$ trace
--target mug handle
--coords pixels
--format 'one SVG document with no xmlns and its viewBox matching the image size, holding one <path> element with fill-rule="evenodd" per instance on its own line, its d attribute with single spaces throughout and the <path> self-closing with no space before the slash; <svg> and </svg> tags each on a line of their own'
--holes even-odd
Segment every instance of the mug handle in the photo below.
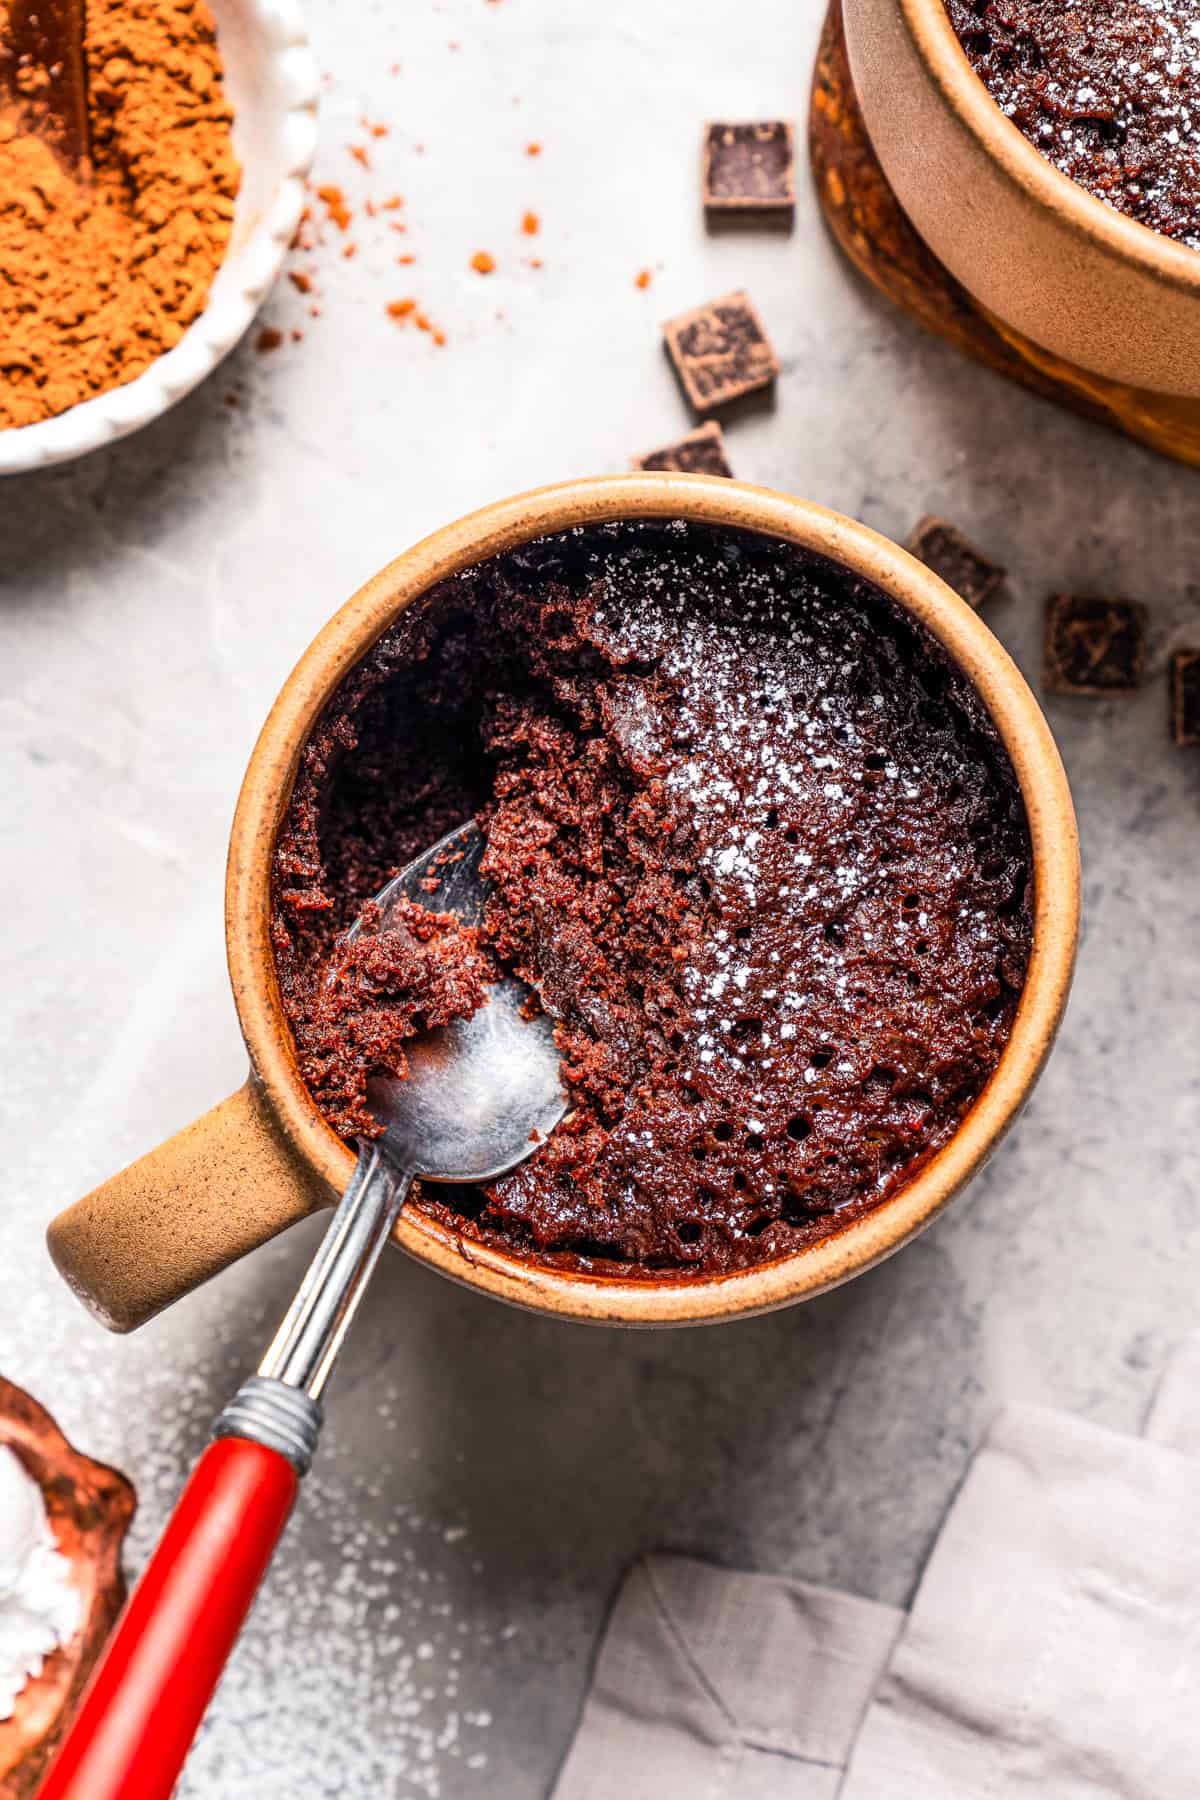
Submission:
<svg viewBox="0 0 1200 1800">
<path fill-rule="evenodd" d="M 279 1128 L 253 1074 L 242 1089 L 57 1216 L 48 1227 L 47 1240 L 53 1261 L 78 1298 L 110 1331 L 128 1333 L 250 1251 L 336 1198 L 328 1186 L 313 1174 Z"/>
</svg>

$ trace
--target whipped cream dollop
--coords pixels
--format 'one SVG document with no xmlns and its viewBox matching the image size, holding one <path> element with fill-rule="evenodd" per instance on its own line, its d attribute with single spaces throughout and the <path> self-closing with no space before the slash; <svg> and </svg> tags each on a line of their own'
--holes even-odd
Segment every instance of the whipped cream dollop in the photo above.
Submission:
<svg viewBox="0 0 1200 1800">
<path fill-rule="evenodd" d="M 41 1673 L 46 1657 L 73 1635 L 81 1621 L 81 1596 L 72 1584 L 71 1564 L 56 1547 L 41 1491 L 12 1450 L 0 1444 L 0 1721 L 13 1717 L 17 1697 L 29 1679 Z"/>
</svg>

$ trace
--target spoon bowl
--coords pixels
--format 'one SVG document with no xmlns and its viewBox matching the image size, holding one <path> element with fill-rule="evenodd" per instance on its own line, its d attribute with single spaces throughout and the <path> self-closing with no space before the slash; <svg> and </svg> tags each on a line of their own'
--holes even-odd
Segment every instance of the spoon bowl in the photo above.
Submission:
<svg viewBox="0 0 1200 1800">
<path fill-rule="evenodd" d="M 506 976 L 489 985 L 484 1003 L 474 1014 L 422 1035 L 405 1048 L 409 1070 L 404 1078 L 374 1077 L 368 1084 L 368 1102 L 384 1129 L 379 1145 L 395 1166 L 429 1181 L 466 1184 L 495 1179 L 525 1159 L 561 1120 L 567 1108 L 550 1018 L 531 1009 L 529 991 L 516 979 Z M 487 886 L 479 871 L 486 843 L 476 823 L 457 827 L 393 879 L 377 896 L 378 930 L 386 929 L 400 899 L 452 914 L 473 927 L 482 921 Z M 360 917 L 347 936 L 352 941 L 366 928 Z"/>
</svg>

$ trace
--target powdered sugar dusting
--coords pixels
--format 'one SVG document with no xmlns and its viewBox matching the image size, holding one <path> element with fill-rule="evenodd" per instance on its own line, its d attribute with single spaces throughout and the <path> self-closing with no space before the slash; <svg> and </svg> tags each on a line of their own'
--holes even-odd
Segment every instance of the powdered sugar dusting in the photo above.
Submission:
<svg viewBox="0 0 1200 1800">
<path fill-rule="evenodd" d="M 486 1791 L 494 1685 L 479 1672 L 502 1653 L 499 1630 L 463 1596 L 486 1589 L 486 1567 L 473 1547 L 469 1520 L 427 1511 L 410 1495 L 421 1486 L 395 1384 L 385 1368 L 376 1372 L 372 1455 L 357 1475 L 354 1448 L 339 1441 L 337 1380 L 330 1394 L 324 1440 L 249 1621 L 203 1725 L 179 1787 L 179 1800 L 295 1800 L 301 1768 L 305 1793 L 322 1800 L 371 1795 L 391 1800 Z M 200 1347 L 183 1356 L 177 1320 L 174 1357 L 165 1358 L 157 1327 L 127 1341 L 114 1340 L 87 1321 L 62 1284 L 46 1285 L 22 1306 L 20 1346 L 0 1329 L 0 1366 L 39 1393 L 82 1449 L 122 1466 L 138 1489 L 138 1512 L 126 1547 L 125 1568 L 135 1578 L 155 1543 L 220 1404 L 267 1333 L 278 1301 L 265 1302 L 261 1289 L 281 1246 L 266 1251 L 190 1304 Z M 246 1346 L 232 1360 L 224 1350 L 231 1342 Z"/>
<path fill-rule="evenodd" d="M 296 1776 L 281 1769 L 272 1741 L 309 1771 L 309 1792 L 333 1800 L 351 1793 L 412 1794 L 440 1800 L 447 1764 L 486 1772 L 489 1713 L 463 1697 L 464 1648 L 486 1653 L 494 1639 L 457 1613 L 447 1594 L 447 1574 L 430 1541 L 446 1542 L 444 1526 L 401 1503 L 382 1521 L 318 1476 L 307 1484 L 292 1560 L 300 1562 L 288 1587 L 271 1583 L 262 1598 L 255 1630 L 239 1647 L 209 1722 L 195 1745 L 183 1794 L 253 1794 L 262 1800 L 292 1800 Z M 345 1722 L 345 1731 L 329 1732 L 330 1713 Z M 329 1576 L 331 1550 L 341 1567 Z M 319 1659 L 311 1655 L 314 1639 L 323 1647 Z"/>
<path fill-rule="evenodd" d="M 774 1233 L 781 1208 L 792 1225 L 889 1190 L 915 1150 L 935 1141 L 979 1083 L 1023 970 L 1024 834 L 971 701 L 932 650 L 906 640 L 879 594 L 816 559 L 787 558 L 728 536 L 704 550 L 697 535 L 680 526 L 660 528 L 652 555 L 641 543 L 603 559 L 590 630 L 620 671 L 604 715 L 631 766 L 649 786 L 654 830 L 690 844 L 700 880 L 687 888 L 704 931 L 690 931 L 680 978 L 687 1012 L 673 1018 L 687 1113 L 657 1094 L 649 1129 L 640 1109 L 618 1127 L 606 1151 L 611 1161 L 628 1144 L 630 1206 L 639 1186 L 662 1193 L 673 1178 L 680 1134 L 694 1137 L 695 1186 L 681 1241 L 701 1244 L 715 1223 L 726 1235 Z"/>
</svg>

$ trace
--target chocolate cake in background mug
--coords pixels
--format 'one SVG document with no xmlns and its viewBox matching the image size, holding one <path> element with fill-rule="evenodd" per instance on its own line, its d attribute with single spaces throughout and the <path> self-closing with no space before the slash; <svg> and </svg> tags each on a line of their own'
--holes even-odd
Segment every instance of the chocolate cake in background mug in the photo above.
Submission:
<svg viewBox="0 0 1200 1800">
<path fill-rule="evenodd" d="M 709 1274 L 791 1254 L 888 1199 L 950 1136 L 993 1072 L 1012 1027 L 1032 940 L 1031 850 L 1016 779 L 977 694 L 930 636 L 868 583 L 822 558 L 767 539 L 683 524 L 620 524 L 547 537 L 440 584 L 404 615 L 347 678 L 306 746 L 275 860 L 273 934 L 281 988 L 302 1075 L 329 1122 L 348 1139 L 371 1128 L 363 1097 L 371 1073 L 403 1067 L 403 1036 L 471 1001 L 480 959 L 520 972 L 555 1018 L 573 1105 L 569 1117 L 522 1170 L 484 1191 L 427 1193 L 419 1203 L 462 1230 L 525 1256 L 584 1268 Z M 446 925 L 383 935 L 348 955 L 337 938 L 394 869 L 472 813 L 486 832 L 492 894 L 481 939 Z"/>
<path fill-rule="evenodd" d="M 1052 163 L 1091 193 L 1149 227 L 1194 248 L 1200 248 L 1200 0 L 1007 0 L 944 0 L 954 28 L 973 66 L 1002 110 Z"/>
</svg>

